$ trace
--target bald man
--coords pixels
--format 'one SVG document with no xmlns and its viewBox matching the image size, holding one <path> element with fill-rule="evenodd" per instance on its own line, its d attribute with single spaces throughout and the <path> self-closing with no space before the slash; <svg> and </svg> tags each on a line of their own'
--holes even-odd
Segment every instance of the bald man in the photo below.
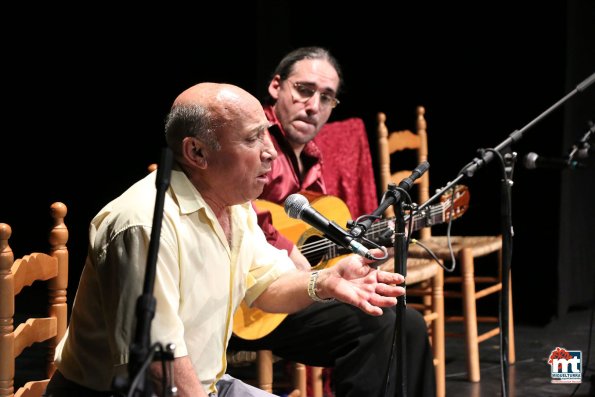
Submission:
<svg viewBox="0 0 595 397">
<path fill-rule="evenodd" d="M 402 276 L 370 267 L 368 261 L 356 256 L 348 256 L 333 267 L 312 273 L 297 271 L 284 250 L 279 250 L 268 244 L 249 201 L 258 197 L 267 181 L 272 161 L 278 156 L 267 133 L 268 121 L 258 100 L 240 87 L 225 84 L 201 83 L 188 89 L 177 97 L 166 120 L 165 130 L 167 144 L 175 155 L 170 186 L 166 193 L 154 292 L 157 304 L 150 331 L 150 340 L 163 346 L 173 342 L 176 346 L 173 363 L 175 384 L 179 396 L 266 396 L 271 395 L 226 375 L 225 352 L 232 329 L 232 315 L 242 300 L 262 310 L 289 313 L 304 309 L 314 301 L 334 299 L 350 304 L 373 316 L 382 315 L 382 308 L 394 306 L 398 296 L 403 295 Z M 112 379 L 117 375 L 135 376 L 127 373 L 128 357 L 136 323 L 135 305 L 142 292 L 156 194 L 154 173 L 150 173 L 104 207 L 90 223 L 89 252 L 74 302 L 69 327 L 56 352 L 57 370 L 46 391 L 46 396 L 112 396 Z M 149 369 L 155 394 L 161 395 L 165 379 L 160 362 L 154 362 Z"/>
</svg>

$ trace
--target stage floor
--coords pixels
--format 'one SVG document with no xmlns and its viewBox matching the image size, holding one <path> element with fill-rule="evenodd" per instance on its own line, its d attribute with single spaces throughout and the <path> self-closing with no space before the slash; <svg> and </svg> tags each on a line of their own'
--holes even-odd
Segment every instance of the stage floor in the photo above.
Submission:
<svg viewBox="0 0 595 397">
<path fill-rule="evenodd" d="M 509 366 L 508 389 L 507 397 L 584 396 L 595 396 L 595 345 L 594 330 L 590 329 L 592 309 L 583 309 L 570 312 L 563 318 L 554 320 L 544 327 L 538 327 L 515 324 L 516 364 Z M 466 366 L 463 340 L 451 338 L 446 340 L 446 395 L 460 397 L 482 397 L 502 396 L 503 385 L 498 336 L 480 343 L 481 381 L 476 383 L 471 383 L 466 380 Z M 581 384 L 553 384 L 551 367 L 548 363 L 549 356 L 558 346 L 568 351 L 581 351 L 583 371 L 589 365 Z M 591 340 L 590 356 L 587 351 L 589 340 Z M 451 324 L 447 327 L 452 330 L 459 325 Z M 578 390 L 573 394 L 578 385 Z"/>
</svg>

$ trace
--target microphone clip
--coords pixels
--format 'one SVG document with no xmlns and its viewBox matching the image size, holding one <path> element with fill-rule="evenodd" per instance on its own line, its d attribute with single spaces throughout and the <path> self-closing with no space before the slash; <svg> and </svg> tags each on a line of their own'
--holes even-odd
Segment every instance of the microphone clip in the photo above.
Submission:
<svg viewBox="0 0 595 397">
<path fill-rule="evenodd" d="M 590 142 L 592 136 L 595 132 L 595 123 L 588 121 L 589 129 L 578 142 L 573 145 L 568 156 L 570 162 L 575 161 L 579 161 L 588 158 L 592 150 Z"/>
</svg>

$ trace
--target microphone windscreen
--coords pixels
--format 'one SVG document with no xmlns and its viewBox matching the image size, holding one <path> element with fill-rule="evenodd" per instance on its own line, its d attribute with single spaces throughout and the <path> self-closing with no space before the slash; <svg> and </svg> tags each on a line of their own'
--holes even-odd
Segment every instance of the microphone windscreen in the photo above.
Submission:
<svg viewBox="0 0 595 397">
<path fill-rule="evenodd" d="M 291 195 L 287 197 L 284 204 L 284 208 L 289 217 L 296 219 L 300 219 L 301 213 L 309 204 L 308 200 L 302 195 L 296 193 Z"/>
</svg>

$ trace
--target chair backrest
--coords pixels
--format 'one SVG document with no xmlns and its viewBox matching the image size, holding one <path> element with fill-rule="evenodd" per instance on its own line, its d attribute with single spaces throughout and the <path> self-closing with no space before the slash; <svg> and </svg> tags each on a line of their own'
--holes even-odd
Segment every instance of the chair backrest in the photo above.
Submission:
<svg viewBox="0 0 595 397">
<path fill-rule="evenodd" d="M 68 231 L 64 221 L 68 209 L 63 203 L 57 202 L 51 205 L 51 214 L 53 225 L 49 237 L 50 248 L 49 254 L 34 252 L 15 260 L 14 255 L 8 243 L 12 230 L 8 224 L 0 223 L 0 392 L 0 396 L 41 396 L 44 391 L 51 376 L 55 370 L 54 361 L 55 348 L 66 332 L 67 322 L 68 253 L 66 245 L 68 238 Z M 41 318 L 30 318 L 19 324 L 14 324 L 15 306 L 15 298 L 26 286 L 30 286 L 37 281 L 47 281 L 48 299 L 43 299 L 48 305 L 48 316 Z M 44 379 L 28 381 L 14 393 L 15 381 L 15 360 L 27 347 L 40 342 L 47 344 L 48 350 L 47 356 L 43 358 L 46 364 L 46 375 Z"/>
<path fill-rule="evenodd" d="M 425 116 L 425 108 L 419 105 L 416 109 L 416 114 L 415 131 L 405 130 L 389 131 L 386 122 L 386 117 L 385 113 L 379 112 L 377 116 L 377 129 L 379 165 L 380 169 L 380 177 L 382 189 L 386 190 L 390 182 L 397 184 L 410 175 L 414 167 L 427 160 L 428 153 L 427 136 L 427 126 Z M 429 171 L 426 171 L 420 178 L 416 179 L 415 184 L 417 187 L 417 197 L 418 203 L 424 203 L 430 198 L 429 191 Z M 409 163 L 407 168 L 402 168 L 406 165 L 399 166 L 395 161 L 390 162 L 393 155 L 398 152 L 401 158 L 406 151 L 412 152 L 416 160 L 415 164 Z M 420 238 L 428 238 L 432 235 L 430 227 L 425 227 L 420 230 Z M 389 207 L 386 214 L 387 217 L 395 216 L 392 207 Z"/>
</svg>

